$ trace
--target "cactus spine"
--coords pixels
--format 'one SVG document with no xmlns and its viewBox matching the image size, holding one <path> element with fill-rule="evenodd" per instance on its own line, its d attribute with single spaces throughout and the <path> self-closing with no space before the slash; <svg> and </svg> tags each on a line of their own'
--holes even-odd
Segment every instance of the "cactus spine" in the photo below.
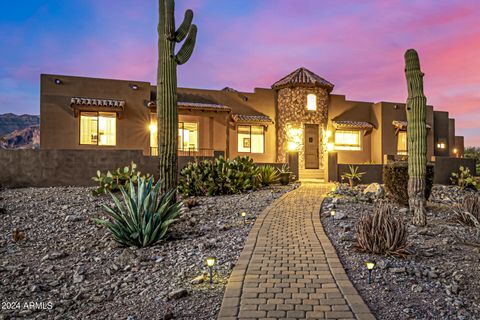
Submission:
<svg viewBox="0 0 480 320">
<path fill-rule="evenodd" d="M 406 110 L 408 123 L 407 130 L 408 152 L 408 171 L 409 177 L 408 186 L 409 204 L 410 212 L 413 216 L 412 221 L 414 225 L 422 226 L 426 225 L 425 197 L 426 173 L 427 134 L 426 123 L 426 98 L 423 92 L 423 74 L 420 69 L 420 64 L 417 52 L 413 49 L 408 49 L 405 54 L 405 69 L 408 91 L 407 106 Z"/>
<path fill-rule="evenodd" d="M 159 14 L 160 18 L 158 26 L 158 58 L 157 81 L 157 119 L 158 147 L 161 187 L 161 191 L 165 192 L 177 187 L 178 156 L 177 152 L 178 148 L 178 122 L 177 99 L 177 65 L 181 65 L 188 61 L 193 51 L 195 44 L 197 31 L 197 27 L 192 23 L 193 13 L 190 9 L 185 12 L 184 20 L 177 30 L 175 30 L 174 11 L 174 0 L 159 0 Z M 175 55 L 175 44 L 186 39 L 179 51 Z"/>
</svg>

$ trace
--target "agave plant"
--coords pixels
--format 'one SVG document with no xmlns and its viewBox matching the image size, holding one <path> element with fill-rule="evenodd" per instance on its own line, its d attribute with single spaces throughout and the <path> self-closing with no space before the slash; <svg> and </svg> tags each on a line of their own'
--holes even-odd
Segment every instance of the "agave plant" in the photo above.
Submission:
<svg viewBox="0 0 480 320">
<path fill-rule="evenodd" d="M 357 242 L 355 246 L 359 251 L 377 254 L 402 256 L 408 253 L 406 249 L 407 249 L 409 245 L 407 241 L 407 229 L 402 220 L 394 215 L 390 206 L 385 204 L 375 207 L 373 213 L 369 214 L 364 214 L 359 220 L 356 227 L 357 235 Z"/>
<path fill-rule="evenodd" d="M 274 167 L 270 165 L 263 165 L 265 166 L 260 166 L 258 169 L 258 180 L 260 184 L 264 186 L 268 186 L 277 182 L 279 177 L 278 170 Z"/>
<path fill-rule="evenodd" d="M 480 232 L 480 197 L 476 194 L 470 194 L 465 196 L 460 202 L 460 203 L 454 206 L 453 210 L 456 215 L 458 221 L 463 224 L 467 225 L 474 226 L 478 229 L 478 232 Z"/>
<path fill-rule="evenodd" d="M 145 247 L 153 244 L 165 237 L 170 225 L 175 222 L 180 210 L 181 203 L 175 201 L 175 189 L 161 195 L 159 193 L 160 183 L 153 184 L 153 179 L 141 177 L 138 180 L 138 186 L 136 191 L 133 181 L 130 181 L 128 191 L 122 186 L 119 187 L 123 197 L 123 202 L 113 194 L 109 192 L 114 202 L 114 207 L 103 206 L 112 221 L 96 219 L 96 222 L 107 227 L 113 235 L 115 241 L 127 246 Z"/>
</svg>

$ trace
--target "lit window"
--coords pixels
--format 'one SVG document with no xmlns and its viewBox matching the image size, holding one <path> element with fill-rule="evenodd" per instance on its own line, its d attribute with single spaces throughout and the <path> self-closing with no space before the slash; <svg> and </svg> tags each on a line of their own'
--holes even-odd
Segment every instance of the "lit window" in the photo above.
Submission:
<svg viewBox="0 0 480 320">
<path fill-rule="evenodd" d="M 339 130 L 335 131 L 335 149 L 338 150 L 361 150 L 360 139 L 360 131 L 350 130 Z"/>
<path fill-rule="evenodd" d="M 80 119 L 80 144 L 87 145 L 91 145 L 116 146 L 116 113 L 92 112 L 81 112 Z"/>
<path fill-rule="evenodd" d="M 238 129 L 238 152 L 257 153 L 264 153 L 264 126 L 238 126 L 237 131 Z"/>
<path fill-rule="evenodd" d="M 179 150 L 192 151 L 198 151 L 198 123 L 193 123 L 181 122 L 179 123 L 178 146 Z"/>
<path fill-rule="evenodd" d="M 307 97 L 307 110 L 315 111 L 317 110 L 317 106 L 316 95 L 314 94 L 308 94 Z"/>
<path fill-rule="evenodd" d="M 149 126 L 150 136 L 150 155 L 153 156 L 158 156 L 158 144 L 157 123 L 157 116 L 155 113 L 151 113 L 150 116 L 150 122 Z"/>
<path fill-rule="evenodd" d="M 399 131 L 397 137 L 397 154 L 400 155 L 406 155 L 408 154 L 407 149 L 407 132 L 405 131 Z"/>
</svg>

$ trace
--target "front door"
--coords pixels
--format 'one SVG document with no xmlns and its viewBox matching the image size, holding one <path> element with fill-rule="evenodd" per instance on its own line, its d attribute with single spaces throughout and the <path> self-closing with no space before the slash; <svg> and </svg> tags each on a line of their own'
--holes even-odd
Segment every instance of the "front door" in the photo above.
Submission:
<svg viewBox="0 0 480 320">
<path fill-rule="evenodd" d="M 319 131 L 319 126 L 314 124 L 305 124 L 305 140 L 304 144 L 305 150 L 305 169 L 319 169 L 319 136 L 318 137 Z"/>
</svg>

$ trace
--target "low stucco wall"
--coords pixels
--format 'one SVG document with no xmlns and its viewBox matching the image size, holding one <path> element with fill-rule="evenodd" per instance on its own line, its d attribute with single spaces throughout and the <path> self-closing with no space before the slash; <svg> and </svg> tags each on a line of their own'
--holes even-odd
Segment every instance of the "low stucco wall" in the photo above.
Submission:
<svg viewBox="0 0 480 320">
<path fill-rule="evenodd" d="M 361 183 L 363 184 L 367 184 L 375 182 L 381 183 L 383 179 L 382 180 L 383 170 L 383 165 L 379 164 L 355 164 L 354 167 L 358 167 L 358 172 L 362 172 L 366 173 L 362 176 Z M 345 173 L 349 173 L 350 171 L 349 164 L 338 164 L 338 178 L 341 182 L 341 176 Z M 347 180 L 342 182 L 348 182 Z"/>
<path fill-rule="evenodd" d="M 475 159 L 444 157 L 434 157 L 434 183 L 439 184 L 450 185 L 451 183 L 450 177 L 452 172 L 459 172 L 460 165 L 461 166 L 469 168 L 471 173 L 475 173 Z M 353 164 L 353 166 L 358 167 L 358 172 L 365 172 L 360 183 L 372 183 L 374 182 L 383 183 L 383 165 L 379 164 Z M 341 175 L 350 172 L 349 168 L 349 164 L 337 164 L 337 172 L 336 179 L 330 179 L 330 181 L 341 181 Z M 335 162 L 330 165 L 335 165 Z"/>
<path fill-rule="evenodd" d="M 64 186 L 93 186 L 97 184 L 90 178 L 96 175 L 97 170 L 104 172 L 129 165 L 132 161 L 136 163 L 140 172 L 153 174 L 158 180 L 158 158 L 154 157 L 144 156 L 140 150 L 0 150 L 0 185 L 8 187 L 41 187 Z M 194 157 L 179 157 L 179 170 L 189 162 L 193 161 Z"/>
</svg>

